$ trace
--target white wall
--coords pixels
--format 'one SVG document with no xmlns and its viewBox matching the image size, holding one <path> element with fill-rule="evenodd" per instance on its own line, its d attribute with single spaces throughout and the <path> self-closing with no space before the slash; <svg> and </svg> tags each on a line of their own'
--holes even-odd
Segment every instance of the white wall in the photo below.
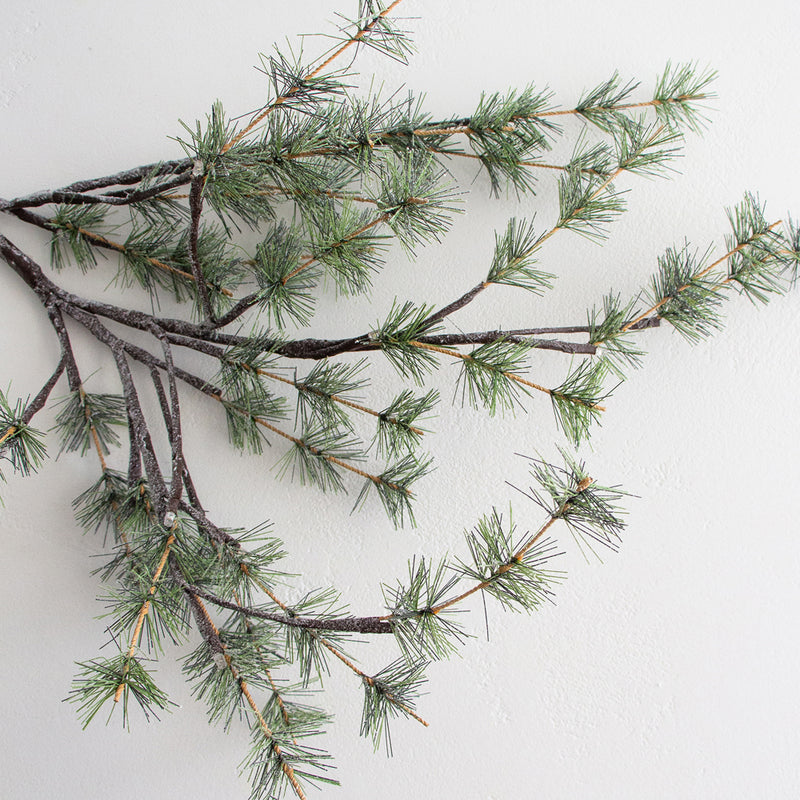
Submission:
<svg viewBox="0 0 800 800">
<path fill-rule="evenodd" d="M 334 754 L 344 788 L 325 797 L 370 798 L 787 798 L 800 794 L 798 748 L 800 644 L 795 611 L 800 600 L 797 497 L 800 300 L 796 292 L 764 309 L 732 301 L 726 331 L 692 348 L 666 328 L 646 334 L 646 365 L 619 389 L 583 457 L 597 478 L 629 489 L 629 529 L 620 553 L 586 564 L 565 531 L 560 531 L 569 577 L 553 606 L 529 618 L 490 608 L 491 641 L 487 643 L 479 603 L 465 622 L 475 635 L 460 659 L 434 665 L 420 709 L 431 726 L 394 725 L 395 758 L 388 760 L 359 737 L 360 686 L 334 664 L 328 692 L 337 723 L 324 743 Z M 689 138 L 679 174 L 670 181 L 623 180 L 630 209 L 602 249 L 565 232 L 548 243 L 543 266 L 559 275 L 556 291 L 539 301 L 494 288 L 452 321 L 460 327 L 578 322 L 609 287 L 630 294 L 644 285 L 664 247 L 687 240 L 703 249 L 726 233 L 725 209 L 750 189 L 767 201 L 770 219 L 800 212 L 797 151 L 800 12 L 794 2 L 542 3 L 428 2 L 407 0 L 400 8 L 420 50 L 406 70 L 367 55 L 356 66 L 386 84 L 426 92 L 434 116 L 469 113 L 482 90 L 547 83 L 564 106 L 614 71 L 643 80 L 643 99 L 668 59 L 709 65 L 721 73 L 706 135 Z M 232 114 L 246 112 L 262 103 L 263 82 L 250 65 L 277 40 L 326 28 L 336 11 L 351 12 L 354 2 L 293 3 L 31 2 L 6 6 L 0 36 L 1 196 L 9 197 L 177 154 L 178 117 L 192 123 L 219 96 Z M 247 797 L 247 784 L 235 771 L 248 746 L 246 730 L 210 730 L 168 653 L 159 669 L 160 682 L 182 707 L 149 727 L 134 714 L 131 733 L 99 720 L 83 733 L 66 697 L 76 661 L 92 658 L 104 638 L 92 558 L 101 543 L 79 533 L 69 503 L 97 474 L 92 458 L 62 457 L 34 477 L 0 486 L 3 547 L 0 766 L 4 798 Z M 253 525 L 268 516 L 288 545 L 288 571 L 304 572 L 306 585 L 336 584 L 357 614 L 379 611 L 380 581 L 393 582 L 413 554 L 459 553 L 461 531 L 494 505 L 504 510 L 513 501 L 519 525 L 534 528 L 542 515 L 503 482 L 526 485 L 526 468 L 515 452 L 553 456 L 558 438 L 547 402 L 533 399 L 528 414 L 498 420 L 443 404 L 430 445 L 439 469 L 419 487 L 418 529 L 395 532 L 375 505 L 352 517 L 348 500 L 277 482 L 270 469 L 282 448 L 279 442 L 261 461 L 229 453 L 216 408 L 185 394 L 188 455 L 212 516 L 224 524 Z M 513 213 L 553 222 L 553 188 L 544 177 L 538 198 L 494 200 L 460 163 L 453 169 L 473 195 L 442 246 L 424 249 L 414 264 L 397 251 L 371 297 L 346 311 L 325 302 L 312 330 L 322 336 L 359 330 L 382 314 L 395 296 L 438 303 L 455 297 L 483 276 L 495 230 Z M 0 269 L 1 384 L 17 395 L 35 392 L 55 365 L 58 353 L 41 309 L 14 274 Z M 0 230 L 44 260 L 42 236 L 4 218 Z M 390 646 L 352 649 L 373 672 L 393 657 Z M 543 352 L 532 367 L 535 375 L 556 376 L 566 367 L 557 354 Z M 104 264 L 85 282 L 101 291 L 112 270 Z M 96 388 L 114 390 L 109 369 L 94 378 Z M 92 346 L 79 336 L 88 373 L 94 366 Z M 312 39 L 304 46 L 313 57 L 324 44 Z"/>
</svg>

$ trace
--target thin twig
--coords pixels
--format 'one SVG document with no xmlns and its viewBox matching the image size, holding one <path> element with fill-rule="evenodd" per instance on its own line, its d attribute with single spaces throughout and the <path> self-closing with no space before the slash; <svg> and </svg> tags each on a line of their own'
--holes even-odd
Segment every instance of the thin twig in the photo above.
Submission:
<svg viewBox="0 0 800 800">
<path fill-rule="evenodd" d="M 214 314 L 211 306 L 207 283 L 203 275 L 198 252 L 199 227 L 203 204 L 203 190 L 206 178 L 202 162 L 198 160 L 194 164 L 190 189 L 190 206 L 191 220 L 189 234 L 189 245 L 188 250 L 191 267 L 205 319 L 208 324 L 214 324 L 215 320 Z"/>
<path fill-rule="evenodd" d="M 184 588 L 188 595 L 198 626 L 214 652 L 219 652 L 223 657 L 226 665 L 248 703 L 261 729 L 267 738 L 275 740 L 273 732 L 269 727 L 253 697 L 246 682 L 237 669 L 219 636 L 219 631 L 197 593 L 193 592 L 184 585 Z M 282 749 L 277 742 L 273 741 L 273 750 L 280 760 L 282 770 L 289 781 L 295 793 L 300 800 L 306 800 L 306 796 L 295 775 L 293 768 L 284 759 Z"/>
<path fill-rule="evenodd" d="M 340 47 L 329 57 L 304 77 L 304 81 L 310 80 L 317 76 L 331 63 L 350 47 L 362 39 L 366 34 L 370 32 L 380 19 L 388 15 L 403 0 L 395 0 L 391 4 L 366 25 L 360 29 L 344 44 Z M 241 131 L 222 147 L 221 154 L 225 153 L 245 137 L 273 111 L 280 106 L 301 88 L 298 83 L 288 90 L 285 94 L 278 97 L 261 112 Z"/>
<path fill-rule="evenodd" d="M 735 254 L 751 244 L 758 238 L 782 223 L 782 220 L 778 220 L 767 227 L 766 231 L 755 236 L 746 242 L 741 243 L 731 250 L 726 253 L 692 277 L 692 280 L 699 280 L 712 270 Z M 658 302 L 626 324 L 621 330 L 622 334 L 626 332 L 648 317 L 659 309 L 671 299 L 670 297 L 660 298 Z M 677 291 L 682 292 L 692 284 L 686 283 L 679 287 Z M 730 282 L 726 280 L 722 283 Z"/>
<path fill-rule="evenodd" d="M 436 615 L 458 603 L 475 593 L 488 588 L 496 577 L 513 569 L 517 564 L 521 562 L 524 556 L 558 519 L 562 516 L 576 496 L 586 490 L 594 481 L 590 477 L 585 477 L 580 481 L 572 498 L 563 504 L 555 514 L 551 514 L 550 518 L 514 553 L 508 562 L 498 567 L 489 579 L 478 583 L 463 593 L 430 609 L 430 613 Z"/>
<path fill-rule="evenodd" d="M 545 387 L 525 379 L 511 372 L 500 370 L 499 372 L 508 379 L 551 396 L 557 396 L 565 400 L 600 411 L 606 411 L 604 406 L 597 404 L 590 404 L 575 398 L 566 397 L 563 395 Z M 426 344 L 420 341 L 408 341 L 409 345 L 432 351 L 437 352 L 466 361 L 471 361 L 473 357 L 469 354 L 463 354 L 457 351 L 443 347 Z"/>
<path fill-rule="evenodd" d="M 147 598 L 140 608 L 135 627 L 130 640 L 130 645 L 126 657 L 126 662 L 123 671 L 123 679 L 117 687 L 114 696 L 114 702 L 118 703 L 125 687 L 125 679 L 130 669 L 130 665 L 136 651 L 142 631 L 145 619 L 149 611 L 153 597 L 156 591 L 157 585 L 168 559 L 172 545 L 176 538 L 173 532 L 168 538 L 157 567 L 151 580 Z"/>
</svg>

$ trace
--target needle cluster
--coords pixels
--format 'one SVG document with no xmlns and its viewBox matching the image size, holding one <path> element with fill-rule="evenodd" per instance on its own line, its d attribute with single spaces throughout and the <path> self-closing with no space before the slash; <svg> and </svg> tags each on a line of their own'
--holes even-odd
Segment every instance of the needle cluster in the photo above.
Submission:
<svg viewBox="0 0 800 800">
<path fill-rule="evenodd" d="M 353 614 L 335 587 L 310 588 L 282 568 L 283 544 L 267 523 L 249 530 L 221 528 L 209 518 L 192 478 L 193 457 L 184 445 L 182 407 L 189 395 L 204 405 L 209 424 L 227 428 L 230 444 L 276 464 L 276 478 L 356 497 L 342 507 L 383 509 L 393 527 L 418 524 L 414 503 L 435 463 L 425 450 L 439 405 L 438 375 L 451 375 L 454 400 L 489 414 L 537 413 L 551 403 L 553 435 L 576 448 L 590 437 L 616 387 L 644 360 L 643 336 L 663 322 L 694 342 L 722 327 L 722 302 L 737 293 L 762 304 L 794 285 L 800 260 L 799 226 L 772 220 L 752 193 L 728 212 L 731 231 L 721 244 L 699 250 L 685 241 L 654 258 L 654 275 L 632 298 L 601 286 L 598 302 L 572 325 L 513 327 L 500 309 L 493 329 L 468 331 L 453 321 L 460 310 L 500 285 L 542 297 L 557 289 L 557 265 L 548 262 L 547 241 L 574 233 L 601 243 L 626 206 L 618 180 L 669 175 L 686 133 L 700 132 L 713 74 L 692 64 L 668 65 L 649 96 L 615 74 L 563 108 L 546 88 L 527 86 L 482 95 L 476 107 L 451 116 L 434 115 L 421 97 L 354 93 L 342 66 L 367 47 L 403 64 L 412 50 L 408 36 L 392 18 L 399 1 L 360 0 L 355 16 L 330 36 L 331 49 L 314 61 L 282 51 L 260 58 L 269 91 L 263 106 L 246 117 L 231 116 L 219 102 L 177 136 L 186 156 L 3 201 L 0 213 L 37 228 L 50 244 L 51 266 L 42 266 L 0 233 L 0 258 L 41 302 L 59 347 L 59 362 L 34 399 L 15 400 L 0 391 L 0 456 L 23 476 L 41 466 L 48 437 L 31 422 L 48 403 L 55 409 L 54 448 L 98 459 L 98 476 L 74 501 L 79 526 L 102 537 L 102 615 L 113 655 L 81 661 L 70 698 L 84 724 L 117 710 L 127 726 L 137 705 L 148 719 L 172 708 L 155 679 L 154 660 L 181 647 L 184 675 L 214 724 L 250 727 L 251 747 L 243 763 L 255 798 L 305 797 L 308 785 L 335 783 L 330 755 L 312 740 L 328 726 L 321 680 L 333 667 L 348 670 L 364 697 L 360 733 L 391 752 L 390 724 L 402 719 L 425 725 L 418 702 L 430 662 L 464 652 L 474 634 L 466 613 L 478 600 L 487 609 L 533 612 L 552 600 L 563 577 L 555 533 L 563 522 L 583 552 L 618 548 L 624 526 L 623 489 L 598 483 L 580 459 L 564 450 L 558 465 L 531 458 L 531 487 L 523 492 L 541 517 L 528 531 L 493 508 L 468 529 L 457 554 L 415 556 L 402 577 L 382 584 L 384 607 L 371 615 Z M 307 336 L 320 296 L 332 294 L 347 320 L 348 303 L 385 278 L 395 244 L 407 258 L 444 241 L 463 192 L 449 168 L 460 158 L 477 167 L 481 184 L 495 197 L 510 190 L 526 203 L 542 180 L 557 183 L 557 207 L 510 220 L 496 235 L 485 279 L 473 287 L 452 286 L 453 300 L 441 307 L 408 299 L 406 286 L 372 326 L 337 339 Z M 131 300 L 118 305 L 68 290 L 59 283 L 69 269 L 104 272 Z M 118 389 L 110 394 L 89 389 L 94 361 L 73 343 L 88 336 L 109 355 Z M 363 670 L 352 651 L 378 635 L 397 646 L 397 655 L 383 668 Z M 538 382 L 536 368 L 544 358 L 562 359 L 559 381 Z M 385 359 L 404 385 L 390 392 L 373 367 Z M 561 139 L 573 154 L 565 164 L 545 160 Z M 143 390 L 158 401 L 155 413 L 141 398 Z"/>
</svg>

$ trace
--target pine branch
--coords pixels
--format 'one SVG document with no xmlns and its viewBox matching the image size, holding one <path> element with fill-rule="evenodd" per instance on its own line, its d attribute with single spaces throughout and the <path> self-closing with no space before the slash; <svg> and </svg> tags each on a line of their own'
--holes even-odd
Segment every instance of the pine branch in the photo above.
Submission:
<svg viewBox="0 0 800 800">
<path fill-rule="evenodd" d="M 715 99 L 716 95 L 706 90 L 716 77 L 716 73 L 710 70 L 700 71 L 694 63 L 674 66 L 668 63 L 663 75 L 658 79 L 652 100 L 634 103 L 624 102 L 637 87 L 637 83 L 632 82 L 622 85 L 617 73 L 593 90 L 585 93 L 574 108 L 542 111 L 540 116 L 547 118 L 562 116 L 579 116 L 607 131 L 614 130 L 623 112 L 653 109 L 664 124 L 674 127 L 682 124 L 697 132 L 702 128 L 703 117 L 696 106 L 698 102 Z"/>
<path fill-rule="evenodd" d="M 618 294 L 610 293 L 604 296 L 602 314 L 594 307 L 587 315 L 589 324 L 588 337 L 590 346 L 600 353 L 608 372 L 615 374 L 620 380 L 624 380 L 626 366 L 635 368 L 640 365 L 644 352 L 631 342 L 630 332 L 660 325 L 660 317 L 650 317 L 642 320 L 626 332 L 625 327 L 636 304 L 635 299 L 624 304 Z"/>
<path fill-rule="evenodd" d="M 350 192 L 318 189 L 312 193 L 318 196 L 337 200 L 375 205 L 378 201 L 374 198 L 364 196 Z M 265 184 L 263 188 L 252 195 L 265 197 L 278 195 L 290 198 L 297 198 L 304 197 L 303 193 L 298 189 L 294 189 L 285 186 Z M 189 194 L 169 194 L 162 196 L 164 200 L 170 200 L 189 199 Z"/>
<path fill-rule="evenodd" d="M 509 511 L 509 521 L 506 527 L 501 515 L 494 508 L 491 515 L 483 517 L 471 532 L 466 536 L 472 564 L 461 561 L 451 568 L 462 576 L 479 581 L 474 587 L 461 595 L 457 602 L 478 591 L 485 591 L 495 597 L 504 609 L 533 611 L 544 602 L 552 600 L 552 586 L 563 578 L 563 574 L 547 568 L 551 559 L 558 555 L 554 550 L 554 541 L 542 539 L 541 530 L 532 536 L 526 533 L 521 541 L 516 538 L 514 525 Z"/>
<path fill-rule="evenodd" d="M 292 97 L 302 91 L 306 84 L 310 84 L 337 58 L 351 47 L 364 39 L 402 0 L 395 0 L 389 6 L 373 17 L 362 26 L 340 47 L 324 61 L 308 73 L 298 82 L 290 87 L 250 121 L 247 126 L 229 140 L 220 151 L 223 154 L 240 142 L 262 122 L 266 117 Z"/>
<path fill-rule="evenodd" d="M 236 345 L 226 351 L 212 346 L 198 346 L 198 342 L 179 342 L 193 348 L 219 359 L 224 370 L 227 364 L 236 376 L 221 383 L 224 390 L 239 386 L 239 393 L 245 386 L 240 384 L 239 372 L 255 375 L 296 388 L 298 395 L 298 409 L 300 418 L 306 423 L 317 414 L 332 418 L 331 423 L 349 425 L 346 416 L 329 410 L 330 402 L 379 419 L 379 431 L 393 427 L 405 431 L 417 438 L 424 436 L 424 431 L 408 423 L 426 411 L 433 402 L 432 396 L 410 418 L 408 410 L 403 417 L 393 405 L 380 412 L 345 397 L 343 393 L 352 391 L 362 384 L 350 380 L 363 366 L 363 361 L 348 368 L 341 365 L 331 366 L 325 362 L 303 378 L 289 378 L 258 366 L 266 350 L 278 354 L 282 348 L 274 342 L 253 342 L 256 348 L 250 348 L 247 342 L 242 341 L 241 348 L 248 348 L 239 352 Z"/>
<path fill-rule="evenodd" d="M 60 402 L 61 409 L 56 419 L 56 426 L 61 436 L 61 451 L 79 451 L 82 456 L 93 446 L 97 451 L 104 469 L 105 465 L 104 457 L 110 453 L 110 447 L 121 444 L 114 428 L 126 425 L 124 399 L 118 395 L 104 394 L 88 394 L 82 384 Z"/>
<path fill-rule="evenodd" d="M 341 490 L 343 486 L 337 468 L 343 469 L 368 481 L 383 492 L 396 492 L 405 504 L 413 496 L 404 481 L 395 483 L 390 479 L 390 473 L 375 475 L 355 467 L 350 461 L 358 457 L 358 452 L 353 449 L 354 442 L 345 440 L 340 436 L 322 428 L 311 427 L 306 429 L 301 437 L 293 436 L 233 401 L 228 401 L 217 395 L 216 399 L 224 404 L 226 409 L 250 419 L 254 425 L 260 426 L 291 442 L 294 446 L 284 458 L 281 475 L 291 467 L 299 475 L 301 482 L 314 482 L 323 489 Z"/>
<path fill-rule="evenodd" d="M 166 404 L 165 399 L 160 399 L 162 411 L 167 427 L 171 451 L 172 476 L 170 484 L 170 492 L 164 522 L 165 526 L 169 527 L 174 521 L 181 497 L 183 484 L 182 477 L 185 470 L 185 460 L 183 452 L 183 444 L 179 398 L 177 390 L 175 368 L 173 361 L 171 348 L 163 331 L 154 327 L 154 334 L 162 344 L 169 388 L 169 408 Z"/>
<path fill-rule="evenodd" d="M 374 678 L 368 675 L 361 670 L 327 639 L 323 637 L 313 629 L 309 629 L 310 635 L 314 637 L 335 657 L 367 685 L 374 684 Z M 397 705 L 402 712 L 414 718 L 426 728 L 429 724 L 416 714 L 388 691 L 384 691 L 383 696 L 389 702 Z M 291 617 L 290 610 L 271 590 L 260 582 L 257 577 L 254 581 L 284 613 L 287 618 Z M 242 565 L 243 571 L 248 572 L 246 565 Z M 268 678 L 272 685 L 272 680 L 267 671 Z M 242 606 L 237 599 L 237 605 Z"/>
<path fill-rule="evenodd" d="M 140 261 L 147 265 L 165 273 L 167 277 L 190 283 L 196 282 L 193 274 L 168 263 L 162 259 L 140 252 L 135 236 L 130 237 L 127 244 L 121 244 L 79 225 L 71 221 L 75 215 L 72 213 L 48 219 L 27 212 L 23 219 L 46 229 L 57 229 L 71 233 L 74 242 L 73 255 L 78 248 L 86 248 L 86 255 L 82 257 L 85 264 L 92 267 L 96 262 L 88 246 L 113 250 L 132 262 Z M 227 287 L 220 287 L 219 291 L 227 297 L 233 297 L 232 293 Z M 58 239 L 53 239 L 54 247 Z M 64 258 L 58 254 L 57 259 Z M 207 288 L 212 286 L 206 282 Z M 62 252 L 57 249 L 53 252 Z"/>
<path fill-rule="evenodd" d="M 293 752 L 279 743 L 273 731 L 268 725 L 245 681 L 241 677 L 231 658 L 220 641 L 219 632 L 197 594 L 187 589 L 191 606 L 201 632 L 209 643 L 213 652 L 218 653 L 224 667 L 228 669 L 246 700 L 256 720 L 256 730 L 264 737 L 266 741 L 256 748 L 250 760 L 251 773 L 258 771 L 259 763 L 263 757 L 262 753 L 266 753 L 267 764 L 272 759 L 272 770 L 260 773 L 254 787 L 254 796 L 264 796 L 259 790 L 271 791 L 280 786 L 282 778 L 286 780 L 298 798 L 305 800 L 306 796 L 298 778 L 329 780 L 311 775 L 292 764 L 292 760 L 302 764 L 303 755 L 300 749 Z"/>
<path fill-rule="evenodd" d="M 0 200 L 0 210 L 13 213 L 25 209 L 55 203 L 74 205 L 92 205 L 103 204 L 115 206 L 124 206 L 143 201 L 183 185 L 189 182 L 188 171 L 192 165 L 182 160 L 142 166 L 109 177 L 77 182 L 63 189 L 46 191 L 8 201 Z M 174 178 L 169 178 L 154 186 L 141 190 L 112 191 L 98 195 L 86 193 L 92 190 L 109 186 L 139 183 L 150 175 L 168 175 L 175 173 Z"/>
<path fill-rule="evenodd" d="M 656 296 L 652 305 L 629 322 L 623 327 L 622 332 L 627 332 L 646 319 L 657 312 L 673 299 L 693 286 L 701 286 L 704 278 L 714 269 L 763 237 L 769 232 L 781 224 L 780 220 L 767 226 L 766 230 L 754 233 L 747 239 L 737 244 L 720 257 L 707 266 L 697 269 L 692 262 L 686 262 L 688 270 L 679 271 L 675 273 L 675 278 L 680 282 L 673 286 L 668 285 L 676 282 L 668 280 L 660 285 L 654 287 L 654 292 Z M 689 252 L 685 249 L 681 251 L 668 250 L 662 263 L 662 268 L 676 269 L 668 265 L 675 264 L 682 253 L 685 259 Z M 730 276 L 723 282 L 726 284 L 735 279 Z M 680 274 L 686 279 L 681 280 Z"/>
<path fill-rule="evenodd" d="M 606 375 L 638 364 L 641 354 L 631 334 L 666 320 L 691 339 L 717 326 L 717 306 L 730 288 L 763 303 L 797 277 L 800 232 L 793 222 L 779 235 L 753 195 L 729 213 L 732 229 L 726 255 L 712 263 L 686 248 L 668 250 L 651 285 L 648 311 L 610 292 L 582 325 L 441 333 L 441 323 L 497 283 L 544 295 L 555 279 L 537 263 L 542 245 L 562 227 L 599 241 L 625 205 L 614 183 L 624 173 L 662 175 L 677 154 L 680 128 L 699 129 L 712 75 L 692 65 L 667 67 L 649 101 L 633 102 L 635 85 L 616 76 L 583 94 L 574 109 L 554 109 L 548 92 L 531 87 L 483 95 L 470 116 L 434 119 L 415 97 L 350 96 L 344 71 L 325 74 L 332 61 L 365 45 L 404 61 L 409 41 L 387 18 L 401 1 L 360 0 L 358 18 L 344 26 L 336 46 L 310 66 L 279 52 L 261 61 L 274 98 L 240 125 L 215 102 L 207 118 L 184 129 L 186 157 L 0 203 L 0 210 L 48 232 L 57 274 L 69 261 L 85 272 L 96 265 L 98 248 L 119 254 L 118 286 L 145 289 L 154 308 L 165 290 L 177 304 L 189 300 L 194 321 L 97 301 L 66 290 L 2 234 L 0 255 L 43 303 L 62 349 L 59 366 L 33 401 L 12 403 L 0 392 L 0 453 L 23 471 L 37 464 L 44 447 L 28 424 L 65 371 L 71 392 L 58 417 L 65 448 L 97 452 L 102 474 L 74 503 L 81 526 L 112 535 L 111 552 L 97 572 L 114 583 L 105 591 L 109 633 L 128 645 L 119 655 L 84 663 L 70 696 L 87 724 L 112 697 L 127 725 L 128 699 L 135 698 L 147 716 L 170 705 L 145 668 L 142 651 L 185 639 L 192 614 L 202 642 L 183 661 L 194 695 L 207 702 L 211 722 L 246 718 L 252 727 L 251 775 L 254 797 L 305 796 L 306 783 L 328 782 L 328 756 L 305 743 L 329 718 L 299 699 L 327 673 L 331 656 L 357 677 L 365 689 L 361 732 L 391 750 L 388 722 L 397 715 L 422 720 L 415 708 L 426 662 L 454 654 L 469 636 L 455 617 L 472 595 L 493 595 L 506 610 L 532 610 L 550 599 L 561 574 L 549 568 L 556 549 L 545 534 L 563 519 L 580 545 L 616 547 L 625 522 L 615 506 L 623 494 L 617 487 L 601 487 L 569 456 L 563 469 L 532 458 L 533 487 L 525 493 L 548 514 L 538 530 L 521 534 L 494 509 L 465 534 L 468 554 L 461 560 L 412 558 L 405 581 L 383 588 L 387 614 L 357 617 L 349 613 L 333 589 L 308 591 L 292 604 L 279 598 L 281 545 L 265 524 L 250 531 L 220 528 L 208 518 L 186 465 L 178 380 L 222 403 L 232 445 L 260 453 L 271 432 L 290 444 L 278 469 L 329 490 L 344 490 L 346 473 L 362 478 L 356 508 L 374 491 L 395 526 L 414 519 L 412 486 L 432 464 L 416 451 L 438 394 L 402 389 L 380 412 L 361 402 L 363 362 L 334 362 L 335 354 L 383 352 L 405 382 L 423 383 L 445 355 L 461 364 L 457 385 L 464 399 L 493 413 L 515 409 L 532 390 L 549 395 L 558 425 L 577 446 L 601 413 Z M 328 276 L 340 296 L 365 292 L 383 263 L 382 250 L 394 236 L 407 251 L 442 238 L 458 208 L 442 166 L 449 156 L 478 161 L 495 195 L 502 186 L 529 193 L 543 170 L 559 174 L 557 221 L 540 233 L 531 220 L 512 219 L 498 232 L 485 279 L 442 308 L 397 301 L 373 329 L 344 339 L 291 338 L 286 328 L 310 323 L 321 278 Z M 93 396 L 84 388 L 63 315 L 71 317 L 111 351 L 123 394 Z M 404 657 L 372 675 L 357 666 L 343 645 L 357 634 L 393 634 Z M 532 348 L 602 357 L 581 360 L 555 389 L 537 385 L 525 376 Z M 581 133 L 568 164 L 549 163 L 543 155 L 560 132 L 557 119 L 575 115 L 605 133 L 597 144 Z M 155 419 L 140 398 L 131 360 L 146 366 L 158 404 Z M 119 425 L 128 426 L 127 472 L 114 470 L 107 459 Z M 377 420 L 377 431 L 369 446 L 356 438 L 353 410 Z M 220 370 L 210 380 L 180 365 L 201 360 L 177 346 L 214 359 Z M 112 242 L 113 205 L 127 214 L 125 241 Z M 279 358 L 316 360 L 308 374 L 288 373 Z M 231 248 L 243 222 L 253 231 L 249 253 Z M 370 472 L 360 467 L 373 445 L 384 464 Z M 278 670 L 294 663 L 301 683 L 293 687 Z M 295 392 L 295 430 L 281 423 Z M 58 202 L 50 220 L 29 209 Z M 204 222 L 210 208 L 221 222 Z M 211 616 L 231 612 L 221 625 Z"/>
<path fill-rule="evenodd" d="M 171 548 L 176 539 L 175 533 L 171 533 L 166 540 L 160 560 L 150 582 L 148 593 L 149 597 L 145 600 L 140 609 L 135 626 L 130 638 L 130 643 L 124 660 L 119 683 L 116 688 L 113 699 L 115 703 L 118 703 L 128 684 L 127 678 L 134 660 L 145 619 L 150 609 L 152 601 L 152 596 L 156 593 L 162 573 L 167 563 Z"/>
</svg>

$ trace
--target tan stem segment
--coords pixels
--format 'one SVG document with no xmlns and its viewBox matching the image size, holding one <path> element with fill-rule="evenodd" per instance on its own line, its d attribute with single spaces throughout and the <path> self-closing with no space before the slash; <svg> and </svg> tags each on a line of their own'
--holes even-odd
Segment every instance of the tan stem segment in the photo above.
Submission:
<svg viewBox="0 0 800 800">
<path fill-rule="evenodd" d="M 380 413 L 370 408 L 338 396 L 334 394 L 329 395 L 325 395 L 313 389 L 308 390 L 327 397 L 337 403 L 369 415 L 376 417 L 381 417 Z M 262 369 L 258 368 L 254 371 L 260 375 L 282 383 L 296 387 L 295 381 Z M 408 429 L 418 435 L 423 436 L 425 432 L 422 429 L 409 425 Z M 384 418 L 392 424 L 397 424 L 396 420 L 390 417 Z M 241 366 L 248 368 L 246 364 Z"/>
<path fill-rule="evenodd" d="M 569 506 L 569 502 L 563 504 L 557 513 L 552 515 L 544 525 L 516 551 L 509 562 L 500 566 L 494 574 L 493 578 L 512 570 L 516 564 L 520 562 L 524 556 L 547 531 Z M 477 584 L 460 595 L 438 605 L 431 609 L 431 613 L 438 614 L 444 610 L 462 601 L 476 592 L 486 589 L 491 585 L 492 580 L 486 580 Z M 583 478 L 576 488 L 576 494 L 583 493 L 594 481 L 590 477 Z"/>
<path fill-rule="evenodd" d="M 138 645 L 145 619 L 150 609 L 152 598 L 156 591 L 157 585 L 167 561 L 172 545 L 176 538 L 173 533 L 168 538 L 157 567 L 152 578 L 147 598 L 140 608 L 135 628 L 132 635 L 123 673 L 123 680 L 117 687 L 114 698 L 115 703 L 119 702 L 125 686 L 124 679 L 127 675 Z"/>
<path fill-rule="evenodd" d="M 567 398 L 553 390 L 527 380 L 513 373 L 505 371 L 500 371 L 504 376 L 513 381 L 551 396 L 557 396 L 582 405 L 602 411 L 606 410 L 604 406 L 597 404 L 592 404 L 584 403 L 579 400 Z M 466 361 L 471 361 L 472 357 L 468 354 L 463 354 L 454 350 L 424 343 L 410 340 L 409 344 L 416 347 L 437 352 Z"/>
<path fill-rule="evenodd" d="M 518 166 L 546 169 L 557 171 L 568 171 L 569 167 L 562 165 L 558 165 L 535 161 L 518 161 Z M 481 160 L 481 156 L 471 153 L 452 151 L 447 151 L 432 147 L 427 147 L 428 151 L 442 154 L 447 156 L 451 156 Z M 589 174 L 598 174 L 595 170 L 587 169 L 582 169 L 581 172 Z"/>
<path fill-rule="evenodd" d="M 331 250 L 341 246 L 353 240 L 365 232 L 389 219 L 390 214 L 384 213 L 365 225 L 343 239 L 330 245 L 327 249 Z M 284 286 L 291 279 L 319 259 L 314 256 L 309 256 L 306 260 L 301 263 L 296 269 L 280 280 Z"/>
<path fill-rule="evenodd" d="M 304 80 L 312 79 L 318 75 L 333 61 L 354 44 L 361 40 L 366 34 L 370 32 L 379 19 L 386 17 L 402 0 L 396 0 L 379 14 L 367 25 L 361 29 L 322 63 L 306 76 Z M 229 141 L 221 150 L 223 154 L 236 144 L 249 133 L 272 112 L 298 91 L 299 86 L 293 86 L 285 95 L 281 95 L 259 114 L 240 132 Z"/>
<path fill-rule="evenodd" d="M 247 685 L 246 681 L 241 677 L 230 656 L 227 652 L 223 652 L 224 659 L 233 677 L 238 683 L 242 693 L 256 718 L 261 729 L 268 738 L 273 738 L 273 733 L 267 724 Z M 300 800 L 306 800 L 306 796 L 296 777 L 292 768 L 283 758 L 283 752 L 278 744 L 274 743 L 273 747 L 275 752 L 281 759 L 281 768 L 289 781 L 295 793 Z M 193 595 L 193 600 L 197 608 L 201 612 L 212 631 L 218 636 L 219 632 L 201 599 Z"/>
<path fill-rule="evenodd" d="M 394 483 L 384 480 L 379 476 L 364 471 L 335 456 L 323 454 L 319 449 L 307 444 L 301 439 L 290 434 L 278 428 L 262 418 L 251 415 L 245 410 L 228 403 L 231 408 L 243 414 L 251 416 L 254 422 L 293 443 L 306 449 L 313 454 L 321 457 L 327 461 L 371 481 L 375 484 L 385 485 L 393 489 L 403 491 L 408 497 L 414 497 L 411 491 Z M 220 395 L 211 395 L 220 402 L 224 402 Z"/>
<path fill-rule="evenodd" d="M 18 429 L 16 426 L 12 425 L 6 430 L 0 439 L 0 446 L 8 439 L 16 433 Z"/>
<path fill-rule="evenodd" d="M 751 244 L 759 236 L 764 234 L 760 234 L 749 241 L 740 244 L 736 247 L 726 253 L 694 276 L 693 280 L 700 279 L 729 258 Z M 620 331 L 624 334 L 644 318 L 655 312 L 668 302 L 670 298 L 662 298 L 658 302 L 629 322 Z M 768 226 L 767 231 L 770 231 L 782 223 L 781 219 Z M 678 288 L 678 292 L 683 291 L 689 287 L 691 283 L 687 283 Z M 720 285 L 728 284 L 729 279 L 725 279 Z"/>
<path fill-rule="evenodd" d="M 612 106 L 613 110 L 618 111 L 639 109 L 655 107 L 672 103 L 708 99 L 708 95 L 701 94 L 699 95 L 683 95 L 667 100 L 661 100 L 657 99 L 637 103 L 621 104 Z M 541 112 L 535 116 L 539 117 L 574 115 L 581 113 L 578 109 L 567 109 L 563 110 L 556 110 Z"/>
<path fill-rule="evenodd" d="M 289 612 L 288 607 L 278 599 L 270 589 L 259 579 L 251 573 L 246 563 L 240 562 L 240 568 L 243 573 L 249 577 L 262 591 L 269 596 L 272 601 L 276 603 L 285 613 Z"/>
</svg>

